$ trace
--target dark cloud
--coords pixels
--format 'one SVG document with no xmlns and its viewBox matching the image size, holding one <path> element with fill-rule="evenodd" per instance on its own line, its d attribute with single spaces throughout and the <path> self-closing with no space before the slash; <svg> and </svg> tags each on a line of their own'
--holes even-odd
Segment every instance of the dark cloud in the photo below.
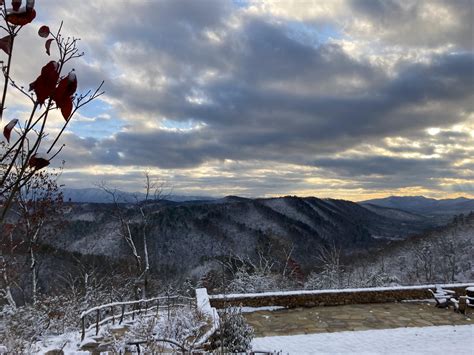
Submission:
<svg viewBox="0 0 474 355">
<path fill-rule="evenodd" d="M 100 154 L 96 154 L 98 162 L 126 165 L 134 164 L 150 164 L 165 168 L 174 168 L 196 166 L 209 159 L 251 159 L 276 160 L 289 163 L 294 162 L 296 154 L 299 163 L 309 163 L 314 154 L 336 153 L 364 142 L 370 142 L 386 136 L 397 135 L 431 126 L 444 126 L 462 121 L 457 104 L 461 104 L 463 109 L 472 111 L 473 78 L 465 72 L 474 64 L 473 55 L 450 55 L 436 60 L 430 65 L 415 65 L 407 68 L 392 80 L 359 97 L 327 97 L 290 94 L 257 90 L 237 80 L 234 84 L 212 86 L 206 90 L 213 103 L 206 107 L 194 109 L 185 105 L 173 107 L 173 117 L 184 119 L 191 117 L 208 125 L 200 129 L 187 132 L 177 132 L 154 129 L 117 133 L 113 138 L 101 140 L 95 148 L 100 152 L 121 152 L 124 158 L 118 158 L 116 154 Z M 414 109 L 434 101 L 445 104 L 441 111 L 429 112 L 425 111 L 418 112 Z M 234 108 L 225 105 L 232 92 Z M 161 108 L 166 107 L 164 103 L 157 106 Z"/>
<path fill-rule="evenodd" d="M 473 30 L 474 4 L 471 0 L 442 0 L 420 1 L 386 0 L 350 0 L 350 7 L 357 19 L 367 21 L 371 28 L 377 34 L 371 34 L 390 44 L 401 45 L 413 47 L 437 47 L 449 44 L 467 50 L 472 50 L 473 42 Z M 353 26 L 349 26 L 349 30 L 356 30 Z"/>
<path fill-rule="evenodd" d="M 258 162 L 271 167 L 274 162 L 320 169 L 322 175 L 346 180 L 346 186 L 368 188 L 420 186 L 436 186 L 438 178 L 456 178 L 462 175 L 453 163 L 469 157 L 472 137 L 466 127 L 462 133 L 448 130 L 454 124 L 468 125 L 474 102 L 474 56 L 472 52 L 472 1 L 437 2 L 347 1 L 355 20 L 333 31 L 336 39 L 320 37 L 310 40 L 293 35 L 298 26 L 306 26 L 317 33 L 322 30 L 318 23 L 338 25 L 341 21 L 335 13 L 319 21 L 283 20 L 270 15 L 251 12 L 230 2 L 206 1 L 200 2 L 183 1 L 123 3 L 106 1 L 92 5 L 78 4 L 78 10 L 92 7 L 89 18 L 69 18 L 72 29 L 85 31 L 91 58 L 76 67 L 83 87 L 90 87 L 101 77 L 106 78 L 107 101 L 126 127 L 110 137 L 81 139 L 71 133 L 64 138 L 70 148 L 65 157 L 74 168 L 105 164 L 119 166 L 153 166 L 165 169 L 190 169 L 209 163 L 222 164 L 225 160 Z M 253 184 L 251 191 L 281 190 L 282 185 L 307 189 L 306 176 L 292 179 L 233 179 L 234 183 L 248 187 Z M 403 137 L 417 141 L 417 145 L 387 145 L 386 137 Z M 358 55 L 346 42 L 353 44 L 374 52 Z M 427 135 L 425 128 L 438 127 L 445 129 L 435 136 Z M 200 128 L 180 130 L 180 123 L 194 123 Z M 357 26 L 362 22 L 373 30 L 368 35 Z M 209 186 L 220 185 L 211 177 L 201 182 Z M 57 15 L 66 14 L 60 7 L 54 10 Z M 361 146 L 372 147 L 366 152 L 360 152 Z M 165 118 L 171 127 L 161 127 Z M 464 149 L 454 145 L 462 140 Z M 94 32 L 88 27 L 95 23 Z"/>
</svg>

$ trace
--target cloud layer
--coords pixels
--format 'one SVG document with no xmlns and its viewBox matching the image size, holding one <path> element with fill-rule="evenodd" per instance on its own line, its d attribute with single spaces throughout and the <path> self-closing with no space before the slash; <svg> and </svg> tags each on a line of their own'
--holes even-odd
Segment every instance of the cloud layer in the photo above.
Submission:
<svg viewBox="0 0 474 355">
<path fill-rule="evenodd" d="M 472 1 L 305 1 L 266 2 L 240 1 L 109 1 L 43 2 L 39 17 L 52 25 L 64 19 L 66 31 L 82 38 L 87 54 L 76 67 L 82 89 L 95 85 L 100 78 L 105 79 L 107 94 L 103 101 L 84 113 L 65 136 L 67 169 L 65 180 L 71 186 L 84 186 L 103 179 L 110 180 L 129 190 L 139 189 L 142 170 L 147 169 L 169 181 L 179 193 L 262 195 L 306 194 L 357 199 L 393 193 L 415 194 L 422 193 L 438 197 L 453 195 L 474 195 L 474 96 L 473 5 Z"/>
</svg>

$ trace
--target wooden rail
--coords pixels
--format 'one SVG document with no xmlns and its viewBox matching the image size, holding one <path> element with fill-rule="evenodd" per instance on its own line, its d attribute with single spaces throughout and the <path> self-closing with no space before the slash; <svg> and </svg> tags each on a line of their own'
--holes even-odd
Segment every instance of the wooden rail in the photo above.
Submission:
<svg viewBox="0 0 474 355">
<path fill-rule="evenodd" d="M 87 310 L 82 313 L 80 318 L 81 324 L 81 340 L 84 340 L 86 332 L 95 328 L 95 335 L 98 335 L 100 327 L 105 324 L 109 323 L 116 324 L 114 323 L 122 324 L 125 319 L 130 317 L 133 321 L 135 316 L 143 314 L 151 316 L 154 311 L 157 317 L 160 310 L 166 310 L 169 319 L 171 309 L 188 307 L 192 309 L 196 307 L 196 301 L 194 298 L 176 295 L 165 296 L 133 301 L 118 302 L 110 303 L 94 307 Z"/>
</svg>

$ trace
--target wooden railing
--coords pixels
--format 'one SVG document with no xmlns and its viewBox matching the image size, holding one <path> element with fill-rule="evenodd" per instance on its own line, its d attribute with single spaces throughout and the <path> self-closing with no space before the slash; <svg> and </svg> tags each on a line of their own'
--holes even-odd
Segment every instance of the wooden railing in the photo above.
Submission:
<svg viewBox="0 0 474 355">
<path fill-rule="evenodd" d="M 195 298 L 175 295 L 176 296 L 169 296 L 157 297 L 153 298 L 133 301 L 117 302 L 106 304 L 91 308 L 83 312 L 80 317 L 81 325 L 81 340 L 84 340 L 86 333 L 95 328 L 95 335 L 98 335 L 101 326 L 108 323 L 117 324 L 122 324 L 124 320 L 130 319 L 134 320 L 135 316 L 143 314 L 151 316 L 153 311 L 157 317 L 160 310 L 165 310 L 170 318 L 170 313 L 173 308 L 179 308 L 188 307 L 193 310 L 196 306 L 196 302 Z"/>
</svg>

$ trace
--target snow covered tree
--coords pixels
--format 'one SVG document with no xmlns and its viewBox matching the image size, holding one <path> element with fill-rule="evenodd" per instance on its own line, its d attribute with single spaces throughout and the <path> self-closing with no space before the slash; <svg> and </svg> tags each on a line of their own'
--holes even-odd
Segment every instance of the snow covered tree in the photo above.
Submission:
<svg viewBox="0 0 474 355">
<path fill-rule="evenodd" d="M 308 278 L 305 284 L 305 288 L 310 289 L 331 289 L 342 288 L 344 287 L 345 271 L 341 261 L 341 250 L 334 245 L 336 244 L 332 244 L 328 247 L 322 247 L 318 252 L 317 260 L 318 260 L 320 267 L 320 271 L 311 273 Z"/>
<path fill-rule="evenodd" d="M 14 224 L 10 223 L 3 223 L 0 227 L 0 234 L 1 238 L 0 241 L 0 270 L 1 274 L 0 283 L 0 296 L 7 303 L 10 308 L 15 309 L 17 305 L 12 292 L 16 284 L 16 279 L 18 276 L 18 270 L 17 265 L 18 261 L 14 254 L 19 242 L 13 239 Z"/>
<path fill-rule="evenodd" d="M 112 212 L 119 223 L 120 227 L 119 231 L 121 236 L 129 248 L 135 263 L 137 277 L 136 278 L 136 298 L 145 298 L 148 290 L 149 282 L 150 265 L 148 245 L 148 236 L 150 232 L 150 224 L 154 211 L 152 211 L 153 203 L 158 202 L 164 198 L 164 183 L 154 180 L 151 176 L 149 172 L 145 172 L 144 198 L 135 197 L 135 201 L 131 208 L 128 208 L 119 191 L 108 187 L 104 181 L 98 186 L 109 195 L 114 207 Z M 143 251 L 139 250 L 139 239 L 141 242 Z M 133 214 L 138 211 L 138 218 Z"/>
<path fill-rule="evenodd" d="M 435 261 L 434 249 L 433 244 L 429 242 L 426 242 L 419 247 L 419 248 L 414 251 L 415 261 L 415 267 L 417 275 L 419 279 L 425 282 L 433 282 Z"/>
<path fill-rule="evenodd" d="M 24 243 L 27 247 L 30 261 L 31 283 L 31 300 L 36 303 L 39 290 L 38 279 L 39 266 L 37 256 L 37 250 L 47 237 L 53 237 L 61 223 L 61 217 L 62 195 L 56 180 L 60 173 L 45 171 L 40 171 L 32 176 L 20 189 L 15 199 L 15 203 L 12 209 L 16 217 L 14 224 L 14 232 L 20 243 Z M 18 166 L 14 171 L 18 171 Z"/>
<path fill-rule="evenodd" d="M 224 353 L 240 353 L 250 351 L 252 348 L 251 343 L 254 337 L 254 333 L 253 329 L 246 321 L 242 314 L 241 309 L 233 307 L 230 307 L 225 309 L 220 315 L 220 325 L 218 330 L 213 337 L 213 347 L 220 350 Z"/>
</svg>

